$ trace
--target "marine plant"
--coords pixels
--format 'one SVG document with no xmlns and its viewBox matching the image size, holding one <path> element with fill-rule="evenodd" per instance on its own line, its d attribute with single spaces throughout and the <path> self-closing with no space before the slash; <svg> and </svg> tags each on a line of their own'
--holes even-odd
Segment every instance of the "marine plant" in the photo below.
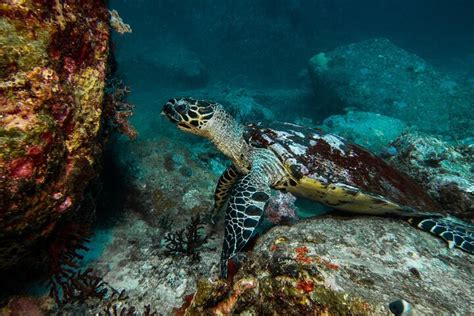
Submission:
<svg viewBox="0 0 474 316">
<path fill-rule="evenodd" d="M 109 291 L 108 286 L 101 277 L 97 276 L 91 268 L 84 270 L 78 270 L 77 272 L 73 272 L 71 276 L 57 281 L 61 289 L 61 297 L 57 288 L 58 287 L 52 287 L 52 291 L 55 288 L 54 297 L 59 306 L 66 304 L 78 303 L 82 303 L 91 298 L 97 298 L 101 300 L 104 299 L 108 291 Z"/>
<path fill-rule="evenodd" d="M 107 80 L 106 92 L 104 96 L 104 115 L 109 118 L 108 123 L 111 130 L 127 135 L 131 140 L 137 137 L 137 132 L 130 124 L 128 120 L 133 115 L 134 105 L 128 102 L 127 100 L 130 90 L 122 81 L 115 77 L 113 77 Z"/>
<path fill-rule="evenodd" d="M 84 245 L 90 241 L 90 234 L 89 225 L 72 223 L 67 223 L 55 234 L 54 239 L 50 244 L 48 253 L 50 258 L 48 278 L 47 284 L 50 288 L 50 294 L 55 300 L 58 305 L 61 305 L 64 299 L 68 299 L 68 295 L 72 294 L 70 280 L 79 277 L 76 271 L 80 266 L 78 262 L 84 258 L 80 251 L 86 251 L 90 249 Z"/>
<path fill-rule="evenodd" d="M 80 262 L 85 256 L 81 253 L 90 250 L 86 245 L 90 240 L 91 233 L 89 224 L 71 222 L 67 222 L 59 229 L 49 247 L 49 254 L 50 260 L 47 284 L 50 289 L 49 295 L 53 297 L 58 307 L 62 307 L 67 304 L 82 303 L 91 298 L 97 298 L 102 301 L 107 298 L 107 300 L 123 300 L 127 298 L 124 291 L 119 291 L 108 285 L 92 268 L 82 269 Z"/>
<path fill-rule="evenodd" d="M 200 261 L 200 256 L 199 251 L 203 245 L 207 242 L 208 238 L 207 234 L 201 232 L 204 228 L 205 222 L 198 213 L 197 215 L 191 218 L 190 222 L 185 229 L 181 229 L 173 232 L 168 232 L 164 238 L 166 243 L 165 248 L 166 246 L 165 254 L 170 255 L 176 255 L 183 254 L 190 258 L 192 262 Z"/>
</svg>

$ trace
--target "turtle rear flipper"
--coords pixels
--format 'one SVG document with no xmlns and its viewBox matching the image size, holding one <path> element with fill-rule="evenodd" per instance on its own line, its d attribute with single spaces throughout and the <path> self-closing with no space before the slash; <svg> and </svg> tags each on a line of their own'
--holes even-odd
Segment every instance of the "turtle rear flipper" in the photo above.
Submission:
<svg viewBox="0 0 474 316">
<path fill-rule="evenodd" d="M 452 216 L 445 216 L 447 217 L 439 216 L 440 217 L 426 215 L 426 216 L 408 218 L 408 222 L 414 226 L 420 229 L 431 233 L 442 238 L 443 239 L 448 242 L 449 248 L 457 247 L 469 253 L 474 253 L 474 225 L 465 222 Z"/>
<path fill-rule="evenodd" d="M 267 179 L 264 173 L 260 172 L 259 168 L 255 168 L 249 174 L 238 180 L 233 189 L 227 205 L 225 221 L 225 231 L 223 248 L 221 256 L 221 277 L 227 277 L 227 266 L 228 260 L 235 256 L 247 243 L 253 235 L 263 213 L 271 193 L 271 189 L 267 183 Z"/>
</svg>

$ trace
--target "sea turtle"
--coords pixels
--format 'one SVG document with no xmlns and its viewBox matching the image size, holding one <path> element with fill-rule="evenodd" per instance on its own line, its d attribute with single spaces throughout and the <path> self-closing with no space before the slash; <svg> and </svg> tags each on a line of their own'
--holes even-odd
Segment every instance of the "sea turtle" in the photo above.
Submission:
<svg viewBox="0 0 474 316">
<path fill-rule="evenodd" d="M 227 262 L 241 250 L 253 235 L 271 195 L 271 189 L 281 190 L 321 202 L 336 209 L 365 214 L 398 216 L 406 219 L 413 225 L 440 237 L 447 241 L 450 248 L 456 246 L 470 253 L 474 253 L 474 226 L 451 216 L 445 216 L 442 207 L 435 201 L 414 181 L 362 147 L 351 143 L 336 135 L 290 123 L 272 123 L 269 127 L 259 123 L 246 126 L 240 124 L 217 103 L 189 98 L 177 98 L 169 100 L 164 106 L 162 113 L 181 130 L 205 137 L 211 140 L 232 162 L 219 178 L 215 193 L 214 213 L 226 205 L 225 228 L 225 237 L 221 259 L 221 273 L 224 278 L 227 273 Z"/>
</svg>

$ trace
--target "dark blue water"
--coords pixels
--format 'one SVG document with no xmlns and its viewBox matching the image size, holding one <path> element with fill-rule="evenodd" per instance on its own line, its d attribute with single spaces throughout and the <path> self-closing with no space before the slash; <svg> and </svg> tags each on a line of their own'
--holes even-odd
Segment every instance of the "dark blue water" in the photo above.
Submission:
<svg viewBox="0 0 474 316">
<path fill-rule="evenodd" d="M 132 25 L 134 33 L 116 40 L 118 60 L 125 61 L 146 48 L 150 53 L 171 45 L 184 46 L 198 55 L 207 68 L 213 81 L 223 80 L 229 84 L 244 86 L 272 86 L 299 87 L 298 72 L 306 66 L 307 60 L 317 52 L 331 50 L 338 46 L 375 37 L 385 37 L 404 48 L 441 67 L 459 69 L 459 64 L 471 54 L 474 39 L 472 17 L 474 10 L 472 3 L 466 0 L 444 1 L 331 1 L 327 0 L 299 1 L 110 1 L 110 7 L 118 9 L 122 17 Z M 156 80 L 160 75 L 148 72 L 141 75 Z M 122 70 L 126 73 L 127 63 L 122 63 Z M 176 86 L 170 80 L 167 85 Z"/>
<path fill-rule="evenodd" d="M 217 278 L 224 230 L 224 215 L 220 214 L 215 225 L 204 222 L 201 233 L 211 237 L 197 248 L 197 261 L 189 254 L 170 255 L 166 247 L 169 234 L 186 228 L 196 213 L 206 217 L 212 208 L 214 188 L 218 178 L 229 164 L 229 160 L 205 139 L 181 132 L 160 114 L 163 106 L 171 97 L 185 96 L 220 102 L 241 123 L 285 121 L 336 133 L 390 161 L 421 183 L 434 196 L 469 220 L 473 219 L 472 201 L 474 128 L 474 2 L 469 0 L 359 0 L 179 0 L 109 0 L 109 7 L 116 10 L 134 32 L 125 34 L 113 33 L 113 53 L 117 63 L 116 76 L 131 90 L 128 100 L 135 108 L 131 123 L 139 135 L 134 139 L 113 133 L 105 150 L 101 193 L 97 199 L 97 222 L 80 267 L 91 267 L 114 289 L 128 291 L 130 305 L 143 306 L 150 303 L 160 312 L 166 315 L 181 306 L 187 295 L 195 293 L 197 279 Z M 332 211 L 329 207 L 301 198 L 272 219 L 268 216 L 257 232 L 264 234 L 276 224 L 289 225 Z M 468 197 L 460 202 L 459 195 L 440 196 L 426 179 L 435 174 L 455 182 Z M 405 150 L 412 139 L 399 138 L 408 133 L 422 139 L 416 162 L 408 167 L 396 159 L 410 156 Z M 73 307 L 65 312 L 79 314 L 98 309 L 96 301 L 94 307 Z M 31 286 L 30 293 L 43 295 L 48 289 L 42 283 Z"/>
</svg>

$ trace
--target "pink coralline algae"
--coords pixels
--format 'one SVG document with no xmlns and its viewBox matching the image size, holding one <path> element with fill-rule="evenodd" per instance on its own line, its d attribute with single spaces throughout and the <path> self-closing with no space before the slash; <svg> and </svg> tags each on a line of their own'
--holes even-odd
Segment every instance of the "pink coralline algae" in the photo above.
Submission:
<svg viewBox="0 0 474 316">
<path fill-rule="evenodd" d="M 265 210 L 268 221 L 274 224 L 278 224 L 284 221 L 293 221 L 297 219 L 296 212 L 296 208 L 294 204 L 296 197 L 289 193 L 282 193 L 278 191 L 276 196 L 272 196 L 269 201 L 268 207 Z"/>
<path fill-rule="evenodd" d="M 26 158 L 18 158 L 14 160 L 13 160 L 11 164 L 11 174 L 12 178 L 17 179 L 25 178 L 29 178 L 32 176 L 33 172 L 33 163 L 30 159 Z"/>
<path fill-rule="evenodd" d="M 79 204 L 88 185 L 97 175 L 100 169 L 100 157 L 104 140 L 102 134 L 104 118 L 103 112 L 105 88 L 109 55 L 110 16 L 104 0 L 44 1 L 27 0 L 23 1 L 3 1 L 0 7 L 0 41 L 2 45 L 0 63 L 0 265 L 0 273 L 20 264 L 33 265 L 40 261 L 33 254 L 55 230 L 58 223 L 78 210 Z"/>
</svg>

